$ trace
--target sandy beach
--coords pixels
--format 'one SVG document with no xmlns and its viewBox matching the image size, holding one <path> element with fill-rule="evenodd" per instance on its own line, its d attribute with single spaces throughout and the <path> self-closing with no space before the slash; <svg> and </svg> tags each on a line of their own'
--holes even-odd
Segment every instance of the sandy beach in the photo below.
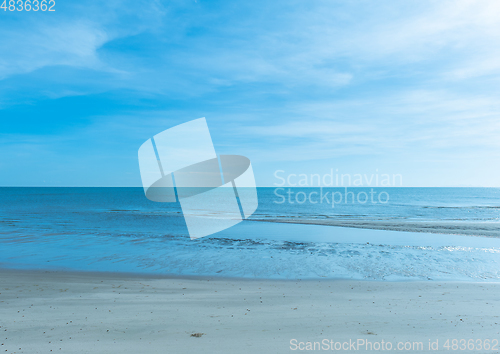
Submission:
<svg viewBox="0 0 500 354">
<path fill-rule="evenodd" d="M 277 281 L 271 280 L 156 278 L 138 275 L 103 273 L 83 273 L 1 270 L 0 275 L 0 333 L 0 351 L 8 353 L 47 353 L 51 352 L 74 353 L 259 353 L 283 353 L 305 349 L 308 341 L 332 348 L 339 342 L 347 352 L 346 342 L 360 344 L 356 351 L 370 352 L 367 342 L 391 344 L 393 351 L 411 342 L 413 352 L 428 352 L 429 340 L 439 346 L 434 352 L 450 352 L 444 346 L 447 339 L 499 340 L 500 336 L 499 283 L 387 282 L 332 280 Z M 413 342 L 422 342 L 423 350 L 417 345 Z"/>
<path fill-rule="evenodd" d="M 496 222 L 462 222 L 441 220 L 437 221 L 411 221 L 407 220 L 401 221 L 386 220 L 382 221 L 378 220 L 359 220 L 325 219 L 313 218 L 315 219 L 296 219 L 272 218 L 260 219 L 254 218 L 253 221 L 297 224 L 334 226 L 348 228 L 394 231 L 409 232 L 414 232 L 430 234 L 438 234 L 493 237 L 500 237 L 500 231 Z"/>
</svg>

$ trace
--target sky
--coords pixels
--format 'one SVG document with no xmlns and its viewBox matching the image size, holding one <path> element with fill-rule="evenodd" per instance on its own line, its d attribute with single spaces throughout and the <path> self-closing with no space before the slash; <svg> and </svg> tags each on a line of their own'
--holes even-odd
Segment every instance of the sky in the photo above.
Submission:
<svg viewBox="0 0 500 354">
<path fill-rule="evenodd" d="M 274 175 L 302 174 L 401 174 L 404 186 L 500 186 L 500 3 L 496 1 L 235 1 L 84 1 L 56 1 L 55 12 L 2 12 L 0 16 L 0 186 L 141 186 L 137 154 L 140 144 L 163 130 L 205 116 L 217 154 L 242 154 L 251 160 L 258 186 L 271 186 L 280 182 Z"/>
</svg>

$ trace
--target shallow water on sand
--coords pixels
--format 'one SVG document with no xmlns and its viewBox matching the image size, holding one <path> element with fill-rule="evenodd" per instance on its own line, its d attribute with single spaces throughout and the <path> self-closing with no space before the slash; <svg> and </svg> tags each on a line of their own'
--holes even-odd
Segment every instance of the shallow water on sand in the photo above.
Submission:
<svg viewBox="0 0 500 354">
<path fill-rule="evenodd" d="M 492 237 L 463 236 L 484 233 L 494 237 L 498 231 L 498 189 L 474 188 L 390 188 L 390 202 L 384 205 L 344 205 L 278 204 L 274 188 L 259 188 L 259 208 L 251 219 L 264 221 L 245 221 L 225 231 L 197 240 L 189 239 L 180 207 L 177 203 L 153 203 L 145 198 L 141 188 L 0 188 L 0 262 L 3 267 L 21 268 L 143 272 L 162 274 L 248 277 L 255 278 L 334 278 L 402 280 L 407 279 L 499 281 L 500 277 L 500 239 Z M 346 222 L 357 228 L 280 223 L 287 222 L 325 223 L 328 218 L 330 225 Z M 392 232 L 395 221 L 409 232 Z M 315 189 L 294 189 L 311 192 Z"/>
</svg>

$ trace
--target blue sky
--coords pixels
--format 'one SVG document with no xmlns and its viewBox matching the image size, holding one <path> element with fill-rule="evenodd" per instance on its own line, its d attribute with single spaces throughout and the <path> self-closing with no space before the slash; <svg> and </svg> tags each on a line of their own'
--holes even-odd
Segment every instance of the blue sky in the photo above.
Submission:
<svg viewBox="0 0 500 354">
<path fill-rule="evenodd" d="M 496 1 L 325 1 L 227 2 L 199 1 L 89 1 L 57 2 L 55 13 L 0 12 L 0 186 L 141 186 L 136 150 L 146 139 L 167 128 L 200 117 L 206 117 L 217 153 L 241 154 L 251 159 L 258 185 L 273 185 L 275 169 L 298 174 L 328 173 L 332 167 L 342 173 L 377 173 L 402 174 L 404 186 L 500 186 L 500 4 Z"/>
</svg>

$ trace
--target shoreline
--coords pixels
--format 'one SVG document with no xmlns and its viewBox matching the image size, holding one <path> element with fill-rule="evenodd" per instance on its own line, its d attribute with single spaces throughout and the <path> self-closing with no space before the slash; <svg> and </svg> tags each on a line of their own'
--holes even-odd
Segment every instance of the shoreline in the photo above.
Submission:
<svg viewBox="0 0 500 354">
<path fill-rule="evenodd" d="M 426 221 L 397 221 L 379 220 L 365 221 L 361 219 L 355 220 L 345 220 L 329 218 L 327 219 L 314 218 L 314 219 L 283 217 L 271 217 L 267 218 L 251 218 L 247 221 L 264 222 L 282 224 L 288 224 L 311 225 L 350 228 L 368 230 L 390 231 L 410 233 L 435 234 L 477 237 L 500 238 L 500 222 L 481 222 L 459 221 L 444 221 L 440 220 Z"/>
<path fill-rule="evenodd" d="M 18 274 L 18 275 L 23 276 L 39 275 L 41 277 L 56 278 L 60 276 L 80 278 L 97 278 L 123 280 L 168 280 L 191 281 L 209 281 L 218 282 L 222 281 L 231 282 L 255 282 L 272 283 L 281 282 L 285 283 L 310 282 L 337 282 L 384 283 L 417 283 L 430 284 L 434 283 L 459 284 L 476 284 L 480 285 L 495 284 L 500 284 L 500 279 L 483 279 L 479 280 L 469 279 L 465 280 L 445 279 L 420 279 L 412 278 L 404 279 L 400 278 L 382 279 L 384 280 L 364 278 L 366 279 L 335 277 L 325 277 L 317 278 L 313 277 L 291 278 L 267 278 L 227 276 L 223 275 L 197 275 L 166 273 L 165 274 L 149 272 L 106 271 L 63 269 L 17 268 L 12 268 L 0 266 L 0 277 Z"/>
</svg>

